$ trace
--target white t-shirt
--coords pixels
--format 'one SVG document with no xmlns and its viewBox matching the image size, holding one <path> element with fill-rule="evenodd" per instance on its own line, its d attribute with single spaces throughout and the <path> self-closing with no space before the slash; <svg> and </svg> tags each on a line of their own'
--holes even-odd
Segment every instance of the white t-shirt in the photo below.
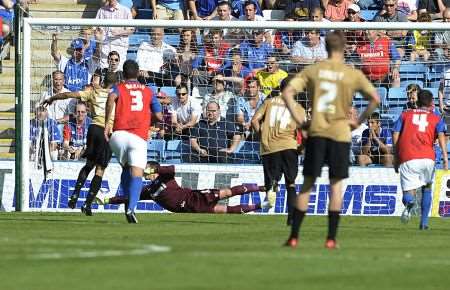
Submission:
<svg viewBox="0 0 450 290">
<path fill-rule="evenodd" d="M 305 45 L 305 43 L 301 40 L 297 41 L 294 45 L 291 54 L 293 56 L 300 56 L 306 59 L 312 60 L 315 59 L 323 59 L 327 58 L 327 53 L 324 40 L 321 37 L 319 45 L 312 47 Z"/>
<path fill-rule="evenodd" d="M 77 101 L 76 99 L 66 99 L 64 100 L 60 100 L 54 101 L 51 105 L 47 107 L 48 113 L 48 117 L 52 119 L 57 120 L 64 118 L 64 116 L 75 113 Z M 44 100 L 48 99 L 54 95 L 53 91 L 51 88 L 50 90 L 43 93 L 41 97 L 41 102 Z M 71 92 L 65 88 L 63 88 L 60 92 L 60 93 L 69 92 Z"/>
<path fill-rule="evenodd" d="M 408 16 L 414 11 L 417 11 L 418 1 L 419 0 L 398 0 L 397 7 L 397 11 L 399 11 L 403 13 Z"/>
<path fill-rule="evenodd" d="M 450 69 L 443 74 L 442 85 L 443 83 L 443 99 L 444 103 L 446 106 L 450 106 Z"/>
<path fill-rule="evenodd" d="M 163 42 L 160 48 L 155 48 L 152 44 L 147 42 L 143 42 L 139 47 L 137 54 L 136 60 L 141 70 L 149 71 L 154 72 L 161 72 L 161 68 L 166 61 L 173 60 L 176 56 L 176 49 L 167 43 Z"/>
<path fill-rule="evenodd" d="M 200 118 L 201 112 L 202 112 L 201 105 L 197 102 L 194 100 L 189 99 L 187 103 L 183 105 L 179 102 L 178 98 L 172 98 L 172 100 L 171 104 L 169 108 L 172 114 L 176 114 L 177 118 L 177 122 L 183 125 L 187 123 L 191 120 L 192 116 L 194 116 L 198 117 L 197 119 L 197 123 Z"/>
</svg>

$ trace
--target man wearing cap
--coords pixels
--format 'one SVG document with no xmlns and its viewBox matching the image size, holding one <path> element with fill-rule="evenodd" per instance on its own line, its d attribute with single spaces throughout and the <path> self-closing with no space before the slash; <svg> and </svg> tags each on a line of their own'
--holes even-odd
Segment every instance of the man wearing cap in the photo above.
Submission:
<svg viewBox="0 0 450 290">
<path fill-rule="evenodd" d="M 80 38 L 74 39 L 71 43 L 71 47 L 72 55 L 70 59 L 60 53 L 57 47 L 57 35 L 53 33 L 51 47 L 51 54 L 59 70 L 64 73 L 64 86 L 71 91 L 77 91 L 81 90 L 90 82 L 92 73 L 95 69 L 92 59 L 85 58 L 84 53 L 85 48 L 83 40 Z"/>
<path fill-rule="evenodd" d="M 348 48 L 346 52 L 350 51 L 350 53 L 354 51 L 359 43 L 361 43 L 365 41 L 365 34 L 363 30 L 347 30 L 345 32 Z M 347 22 L 364 22 L 365 20 L 361 17 L 359 13 L 361 8 L 357 5 L 353 3 L 348 7 L 347 12 L 347 18 L 344 20 Z"/>
</svg>

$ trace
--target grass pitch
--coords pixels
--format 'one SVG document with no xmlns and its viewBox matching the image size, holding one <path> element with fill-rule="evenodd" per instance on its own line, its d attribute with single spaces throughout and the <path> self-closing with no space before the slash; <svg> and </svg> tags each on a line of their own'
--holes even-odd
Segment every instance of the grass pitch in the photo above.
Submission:
<svg viewBox="0 0 450 290">
<path fill-rule="evenodd" d="M 21 289 L 94 289 L 98 290 L 109 289 L 227 289 L 378 289 L 434 289 L 449 290 L 450 242 L 450 219 L 431 219 L 431 231 L 417 231 L 417 218 L 406 226 L 399 223 L 399 218 L 383 217 L 342 217 L 338 239 L 341 248 L 332 252 L 323 248 L 327 222 L 326 217 L 309 217 L 305 220 L 299 247 L 294 250 L 281 247 L 288 234 L 284 216 L 162 214 L 138 214 L 140 224 L 132 225 L 126 224 L 124 216 L 117 214 L 96 214 L 90 218 L 77 214 L 21 213 L 0 213 L 0 290 Z"/>
</svg>

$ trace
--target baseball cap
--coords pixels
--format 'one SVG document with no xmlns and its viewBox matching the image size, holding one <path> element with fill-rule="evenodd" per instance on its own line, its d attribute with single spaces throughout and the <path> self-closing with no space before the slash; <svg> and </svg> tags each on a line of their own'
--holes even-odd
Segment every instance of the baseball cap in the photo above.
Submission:
<svg viewBox="0 0 450 290">
<path fill-rule="evenodd" d="M 78 39 L 73 40 L 71 44 L 71 48 L 74 49 L 80 49 L 84 47 L 84 43 L 82 39 L 80 38 L 76 38 Z"/>
<path fill-rule="evenodd" d="M 360 12 L 360 7 L 357 5 L 353 3 L 353 4 L 350 5 L 347 10 L 351 10 L 357 13 Z"/>
</svg>

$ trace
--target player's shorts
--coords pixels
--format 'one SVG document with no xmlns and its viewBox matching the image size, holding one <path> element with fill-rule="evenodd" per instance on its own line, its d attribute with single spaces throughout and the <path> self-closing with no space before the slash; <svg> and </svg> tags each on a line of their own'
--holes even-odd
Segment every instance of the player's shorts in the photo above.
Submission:
<svg viewBox="0 0 450 290">
<path fill-rule="evenodd" d="M 111 149 L 122 166 L 128 165 L 140 168 L 145 169 L 147 161 L 147 141 L 136 135 L 126 131 L 121 130 L 113 132 L 111 137 L 109 143 Z"/>
<path fill-rule="evenodd" d="M 87 136 L 87 146 L 84 152 L 82 157 L 88 159 L 86 160 L 94 161 L 96 165 L 100 165 L 104 168 L 106 168 L 112 156 L 112 152 L 107 141 L 104 136 L 104 127 L 98 126 L 100 125 L 91 124 L 88 129 Z"/>
<path fill-rule="evenodd" d="M 338 142 L 328 138 L 320 137 L 310 137 L 306 140 L 305 149 L 305 155 L 303 173 L 304 176 L 310 176 L 315 178 L 320 176 L 322 168 L 326 162 L 329 167 L 329 178 L 347 178 L 349 175 L 349 166 L 350 160 L 349 155 L 351 144 L 350 142 Z"/>
<path fill-rule="evenodd" d="M 278 182 L 284 173 L 284 176 L 286 185 L 294 183 L 298 173 L 298 154 L 296 149 L 290 149 L 267 154 L 261 156 L 263 166 L 264 174 L 265 187 L 268 189 L 272 186 L 274 181 Z"/>
<path fill-rule="evenodd" d="M 427 184 L 432 184 L 435 167 L 435 162 L 430 159 L 413 159 L 400 164 L 399 169 L 400 177 L 400 181 L 403 191 L 408 191 L 412 190 L 417 189 Z"/>
<path fill-rule="evenodd" d="M 219 200 L 219 195 L 220 189 L 207 189 L 205 190 L 193 190 L 190 198 L 186 200 L 185 208 L 185 212 L 192 213 L 214 213 L 214 208 L 217 204 Z"/>
</svg>

